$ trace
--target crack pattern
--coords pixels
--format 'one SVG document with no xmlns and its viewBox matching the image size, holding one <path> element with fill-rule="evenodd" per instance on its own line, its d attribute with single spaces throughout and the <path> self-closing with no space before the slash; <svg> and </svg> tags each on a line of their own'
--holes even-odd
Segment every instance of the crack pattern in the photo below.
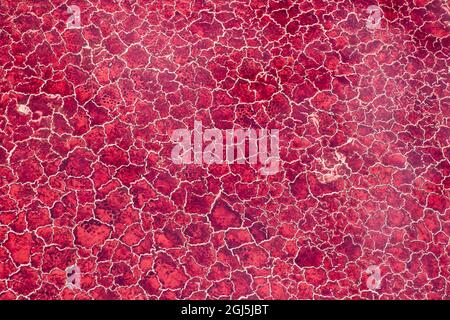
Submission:
<svg viewBox="0 0 450 320">
<path fill-rule="evenodd" d="M 438 0 L 376 1 L 210 0 L 31 1 L 3 0 L 0 7 L 0 299 L 326 299 L 450 299 L 450 205 L 450 123 L 450 12 L 447 2 Z M 280 172 L 270 176 L 258 175 L 259 165 L 240 164 L 176 165 L 170 159 L 172 131 L 182 128 L 192 130 L 196 120 L 208 129 L 267 128 L 280 130 Z M 80 287 L 67 286 L 67 267 L 80 270 Z M 381 278 L 370 285 L 376 269 Z"/>
</svg>

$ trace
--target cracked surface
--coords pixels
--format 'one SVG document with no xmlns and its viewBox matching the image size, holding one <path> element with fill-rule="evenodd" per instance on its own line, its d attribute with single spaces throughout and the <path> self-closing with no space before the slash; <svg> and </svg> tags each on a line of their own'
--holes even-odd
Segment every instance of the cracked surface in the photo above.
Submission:
<svg viewBox="0 0 450 320">
<path fill-rule="evenodd" d="M 450 11 L 445 1 L 330 1 L 204 0 L 160 1 L 3 1 L 0 5 L 0 299 L 215 299 L 219 298 L 298 299 L 348 298 L 357 299 L 450 299 L 449 239 L 450 231 L 449 190 L 450 184 L 449 111 Z M 174 165 L 170 158 L 172 132 L 179 128 L 193 129 L 194 120 L 202 121 L 205 128 L 279 128 L 281 171 L 268 177 L 258 174 L 257 164 Z M 65 269 L 76 264 L 81 272 L 81 288 L 67 288 Z M 369 5 L 380 5 L 384 17 L 375 31 L 367 27 Z M 67 28 L 68 4 L 80 7 L 81 28 Z M 379 288 L 371 290 L 367 286 L 369 266 L 379 266 L 381 276 Z"/>
</svg>

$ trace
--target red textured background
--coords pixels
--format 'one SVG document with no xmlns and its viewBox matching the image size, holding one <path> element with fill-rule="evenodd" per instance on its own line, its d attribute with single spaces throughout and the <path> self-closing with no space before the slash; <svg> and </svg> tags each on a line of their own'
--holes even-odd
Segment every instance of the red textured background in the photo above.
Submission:
<svg viewBox="0 0 450 320">
<path fill-rule="evenodd" d="M 0 298 L 63 299 L 200 299 L 235 298 L 280 299 L 366 298 L 373 299 L 450 299 L 449 242 L 450 229 L 449 190 L 450 184 L 449 111 L 450 12 L 445 0 L 349 1 L 184 0 L 180 1 L 1 1 L 0 15 Z M 205 128 L 275 128 L 280 129 L 281 171 L 273 176 L 261 176 L 256 165 L 174 165 L 170 159 L 172 131 L 178 128 L 193 128 L 194 119 L 202 121 Z M 368 5 L 378 4 L 384 12 L 380 30 L 367 29 Z M 368 290 L 366 269 L 373 264 L 381 268 L 382 281 L 379 290 Z M 81 270 L 81 289 L 66 288 L 66 268 L 76 264 Z M 81 29 L 67 29 L 67 6 L 75 3 L 81 10 Z"/>
</svg>

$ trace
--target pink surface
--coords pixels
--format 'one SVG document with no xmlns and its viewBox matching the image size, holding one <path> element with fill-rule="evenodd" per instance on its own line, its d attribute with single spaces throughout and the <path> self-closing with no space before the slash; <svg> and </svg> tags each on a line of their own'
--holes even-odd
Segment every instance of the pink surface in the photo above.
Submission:
<svg viewBox="0 0 450 320">
<path fill-rule="evenodd" d="M 200 1 L 0 1 L 0 299 L 64 299 L 313 299 L 336 298 L 361 299 L 450 299 L 449 241 L 450 229 L 449 192 L 450 181 L 449 114 L 450 11 L 446 1 Z M 279 130 L 280 168 L 274 175 L 261 175 L 261 164 L 175 164 L 171 158 L 173 130 L 194 128 L 194 120 L 201 121 L 204 129 L 260 128 Z M 70 18 L 77 9 L 68 12 L 68 4 L 80 8 L 80 24 Z M 70 268 L 78 268 L 79 285 L 72 281 Z"/>
</svg>

